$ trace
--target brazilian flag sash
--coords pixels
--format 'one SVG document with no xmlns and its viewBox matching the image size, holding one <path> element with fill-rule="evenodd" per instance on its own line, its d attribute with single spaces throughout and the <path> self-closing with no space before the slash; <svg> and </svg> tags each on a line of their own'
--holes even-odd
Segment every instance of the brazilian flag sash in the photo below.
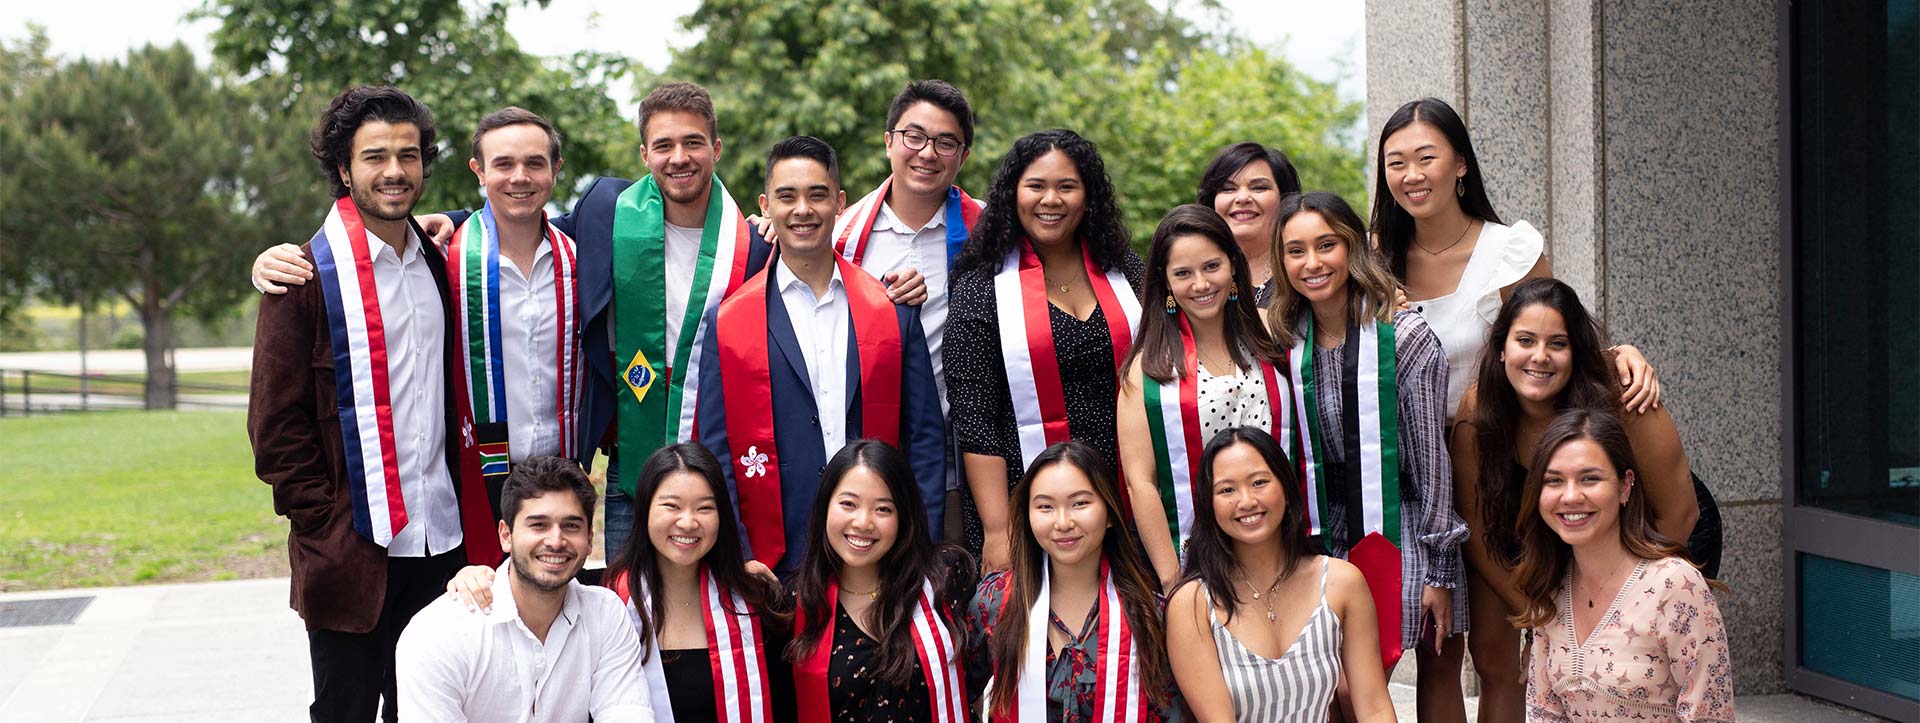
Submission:
<svg viewBox="0 0 1920 723">
<path fill-rule="evenodd" d="M 663 445 L 686 441 L 692 438 L 700 347 L 708 331 L 702 324 L 708 310 L 745 281 L 751 235 L 748 225 L 718 177 L 714 177 L 694 271 L 677 339 L 666 339 L 665 204 L 656 181 L 649 175 L 625 190 L 617 199 L 612 235 L 614 258 L 615 359 L 628 394 L 617 395 L 618 454 L 626 461 L 617 484 L 625 493 L 634 494 L 641 460 Z M 658 386 L 662 394 L 650 394 Z"/>
</svg>

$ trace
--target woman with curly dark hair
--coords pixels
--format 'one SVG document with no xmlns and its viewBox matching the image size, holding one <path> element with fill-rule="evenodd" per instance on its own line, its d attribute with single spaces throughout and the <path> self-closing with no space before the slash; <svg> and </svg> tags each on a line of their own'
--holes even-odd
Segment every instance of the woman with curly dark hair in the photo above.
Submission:
<svg viewBox="0 0 1920 723">
<path fill-rule="evenodd" d="M 1033 133 L 1016 141 L 996 171 L 979 224 L 957 261 L 951 283 L 944 373 L 973 511 L 967 515 L 967 544 L 982 551 L 985 570 L 1004 569 L 1009 561 L 1008 494 L 1019 475 L 1047 446 L 1071 438 L 1092 443 L 1110 469 L 1119 469 L 1115 414 L 1116 369 L 1127 354 L 1140 314 L 1137 290 L 1144 266 L 1129 246 L 1130 236 L 1095 144 L 1066 129 Z"/>
</svg>

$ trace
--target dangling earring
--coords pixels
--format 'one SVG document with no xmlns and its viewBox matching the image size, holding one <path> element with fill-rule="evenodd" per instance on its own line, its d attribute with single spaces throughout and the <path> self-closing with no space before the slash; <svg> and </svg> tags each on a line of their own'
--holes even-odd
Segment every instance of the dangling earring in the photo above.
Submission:
<svg viewBox="0 0 1920 723">
<path fill-rule="evenodd" d="M 1176 302 L 1173 296 L 1170 294 L 1166 297 L 1165 306 L 1165 310 L 1168 315 L 1176 314 L 1178 310 Z"/>
<path fill-rule="evenodd" d="M 1456 178 L 1456 196 L 1463 198 L 1465 191 L 1463 178 Z"/>
<path fill-rule="evenodd" d="M 1229 302 L 1237 301 L 1239 298 L 1238 289 L 1236 280 L 1230 287 L 1228 298 Z"/>
</svg>

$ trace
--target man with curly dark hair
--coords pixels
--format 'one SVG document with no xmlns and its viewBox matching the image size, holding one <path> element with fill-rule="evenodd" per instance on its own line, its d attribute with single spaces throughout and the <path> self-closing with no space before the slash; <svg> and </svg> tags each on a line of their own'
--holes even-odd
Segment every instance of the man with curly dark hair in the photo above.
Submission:
<svg viewBox="0 0 1920 723">
<path fill-rule="evenodd" d="M 494 518 L 485 494 L 457 489 L 457 404 L 446 362 L 455 356 L 444 259 L 410 218 L 436 153 L 432 114 L 411 96 L 389 86 L 358 86 L 335 97 L 312 132 L 311 148 L 335 198 L 320 230 L 301 250 L 320 282 L 261 300 L 255 340 L 248 423 L 258 476 L 273 487 L 274 510 L 290 519 L 291 605 L 307 623 L 315 697 L 309 716 L 316 721 L 372 719 L 384 694 L 387 719 L 396 712 L 393 656 L 398 635 L 415 613 L 439 595 L 454 571 L 468 560 L 463 546 L 471 531 L 475 549 L 486 550 Z"/>
</svg>

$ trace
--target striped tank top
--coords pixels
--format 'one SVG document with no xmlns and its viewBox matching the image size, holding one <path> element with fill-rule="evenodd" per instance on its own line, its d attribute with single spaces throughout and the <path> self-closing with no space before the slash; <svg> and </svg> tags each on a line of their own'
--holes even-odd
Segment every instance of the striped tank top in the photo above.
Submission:
<svg viewBox="0 0 1920 723">
<path fill-rule="evenodd" d="M 1292 644 L 1279 658 L 1267 658 L 1248 649 L 1238 641 L 1217 617 L 1209 598 L 1207 608 L 1220 663 L 1238 723 L 1324 723 L 1341 672 L 1339 651 L 1342 633 L 1339 619 L 1326 604 L 1327 559 L 1323 557 L 1320 585 L 1320 600 Z"/>
</svg>

